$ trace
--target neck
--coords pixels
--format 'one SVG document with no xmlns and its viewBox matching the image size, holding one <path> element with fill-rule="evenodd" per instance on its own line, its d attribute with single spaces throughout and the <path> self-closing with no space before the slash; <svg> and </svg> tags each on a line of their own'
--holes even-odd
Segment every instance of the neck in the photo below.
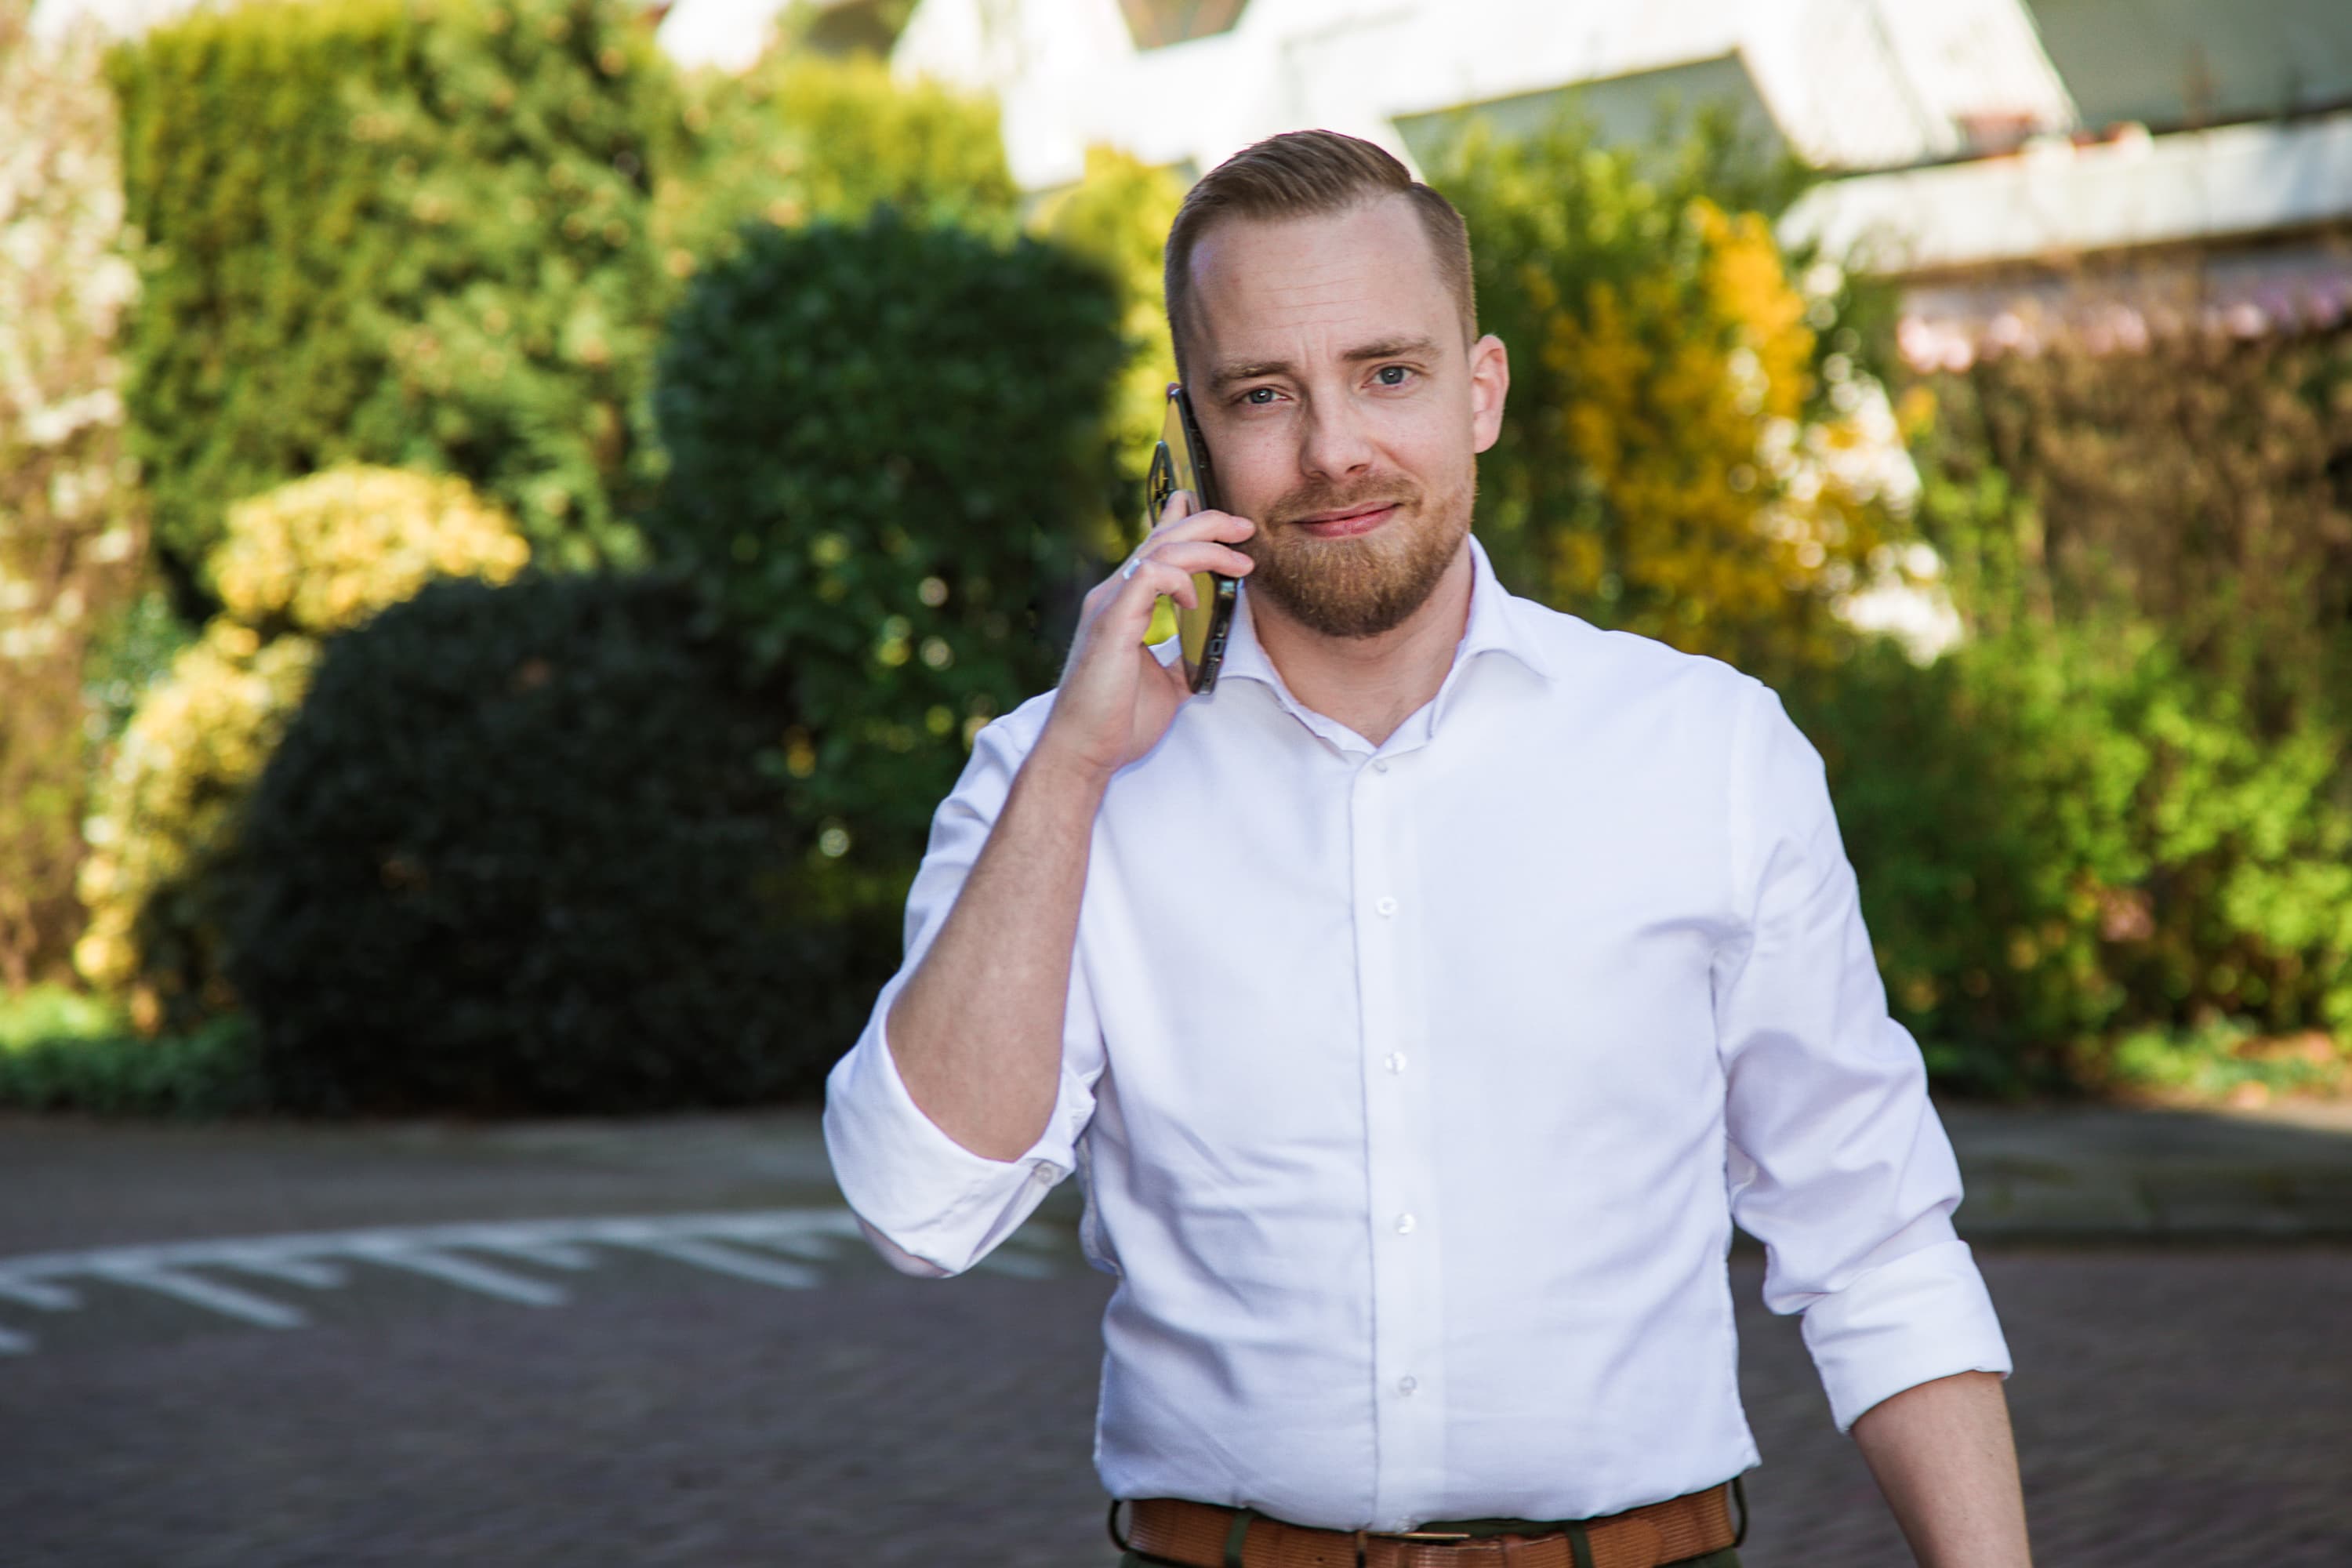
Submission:
<svg viewBox="0 0 2352 1568">
<path fill-rule="evenodd" d="M 1433 698 L 1446 678 L 1467 624 L 1475 570 L 1466 536 L 1428 599 L 1402 623 L 1384 633 L 1365 638 L 1335 637 L 1303 626 L 1262 596 L 1250 600 L 1253 628 L 1259 644 L 1297 702 L 1344 725 L 1376 746 L 1384 743 L 1404 720 Z"/>
</svg>

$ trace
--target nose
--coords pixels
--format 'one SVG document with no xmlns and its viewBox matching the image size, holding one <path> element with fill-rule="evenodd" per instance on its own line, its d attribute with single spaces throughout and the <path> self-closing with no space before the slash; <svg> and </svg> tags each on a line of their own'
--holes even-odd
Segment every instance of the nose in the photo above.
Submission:
<svg viewBox="0 0 2352 1568">
<path fill-rule="evenodd" d="M 1354 410 L 1343 400 L 1337 404 L 1319 401 L 1301 425 L 1300 467 L 1306 473 L 1328 480 L 1342 479 L 1369 470 L 1372 466 L 1373 447 Z"/>
</svg>

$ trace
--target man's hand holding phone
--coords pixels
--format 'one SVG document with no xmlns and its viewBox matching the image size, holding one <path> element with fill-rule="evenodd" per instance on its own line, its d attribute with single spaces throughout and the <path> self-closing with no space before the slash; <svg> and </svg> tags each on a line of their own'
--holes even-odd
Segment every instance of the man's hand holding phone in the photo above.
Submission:
<svg viewBox="0 0 2352 1568">
<path fill-rule="evenodd" d="M 1234 547 L 1255 531 L 1249 520 L 1221 511 L 1197 510 L 1190 491 L 1172 494 L 1151 532 L 1120 569 L 1086 595 L 1076 637 L 1038 748 L 1103 779 L 1146 753 L 1160 739 L 1192 690 L 1181 660 L 1163 666 L 1142 642 L 1157 600 L 1164 595 L 1187 610 L 1199 607 L 1196 572 L 1245 577 L 1254 563 Z"/>
</svg>

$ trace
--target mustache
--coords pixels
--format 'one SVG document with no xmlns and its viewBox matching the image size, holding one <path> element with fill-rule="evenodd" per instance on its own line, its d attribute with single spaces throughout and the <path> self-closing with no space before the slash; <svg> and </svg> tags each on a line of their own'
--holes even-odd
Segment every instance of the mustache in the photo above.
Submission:
<svg viewBox="0 0 2352 1568">
<path fill-rule="evenodd" d="M 1267 514 L 1276 523 L 1294 521 L 1302 517 L 1321 513 L 1366 510 L 1371 507 L 1394 504 L 1409 510 L 1418 505 L 1422 498 L 1418 486 L 1396 477 L 1378 477 L 1342 486 L 1321 480 L 1302 485 L 1280 496 L 1267 510 Z"/>
</svg>

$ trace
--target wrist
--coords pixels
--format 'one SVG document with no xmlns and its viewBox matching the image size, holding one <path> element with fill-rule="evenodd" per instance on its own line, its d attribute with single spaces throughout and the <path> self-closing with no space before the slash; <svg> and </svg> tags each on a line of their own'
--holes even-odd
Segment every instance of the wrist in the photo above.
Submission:
<svg viewBox="0 0 2352 1568">
<path fill-rule="evenodd" d="M 1069 806 L 1082 805 L 1089 813 L 1098 805 L 1117 767 L 1085 753 L 1082 750 L 1059 742 L 1050 723 L 1020 768 L 1017 782 L 1051 794 Z"/>
</svg>

